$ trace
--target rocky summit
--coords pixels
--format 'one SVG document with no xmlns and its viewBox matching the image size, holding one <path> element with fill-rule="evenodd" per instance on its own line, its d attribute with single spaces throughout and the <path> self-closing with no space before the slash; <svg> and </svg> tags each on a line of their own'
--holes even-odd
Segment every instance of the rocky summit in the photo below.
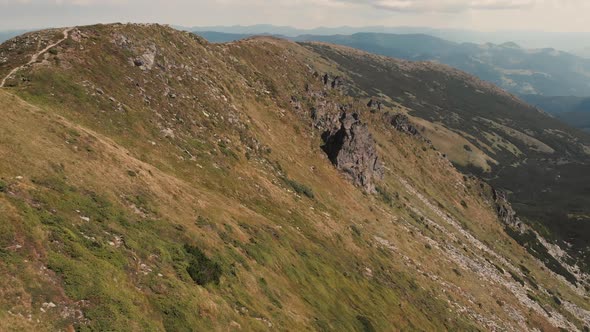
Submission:
<svg viewBox="0 0 590 332">
<path fill-rule="evenodd" d="M 589 284 L 582 243 L 564 239 L 535 214 L 547 210 L 524 204 L 530 196 L 552 197 L 524 186 L 517 193 L 509 175 L 532 165 L 584 168 L 585 137 L 557 125 L 544 132 L 537 126 L 545 115 L 495 87 L 456 70 L 430 63 L 415 63 L 370 55 L 356 50 L 320 43 L 296 43 L 269 36 L 215 45 L 193 34 L 154 24 L 111 24 L 36 31 L 8 40 L 0 46 L 0 157 L 0 331 L 587 331 L 590 327 Z M 513 129 L 519 123 L 531 124 L 520 132 Z"/>
</svg>

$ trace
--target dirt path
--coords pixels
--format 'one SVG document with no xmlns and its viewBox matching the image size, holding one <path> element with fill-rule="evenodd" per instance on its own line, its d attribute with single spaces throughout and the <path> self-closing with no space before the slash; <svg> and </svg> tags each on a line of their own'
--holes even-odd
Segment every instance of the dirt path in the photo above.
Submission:
<svg viewBox="0 0 590 332">
<path fill-rule="evenodd" d="M 63 31 L 63 38 L 54 43 L 49 45 L 40 51 L 32 55 L 30 60 L 29 62 L 25 64 L 15 68 L 8 73 L 2 80 L 0 83 L 0 88 L 4 87 L 7 80 L 9 78 L 21 69 L 30 65 L 37 61 L 38 57 L 49 50 L 50 49 L 58 45 L 67 39 L 69 35 L 69 32 L 74 28 L 68 28 Z"/>
</svg>

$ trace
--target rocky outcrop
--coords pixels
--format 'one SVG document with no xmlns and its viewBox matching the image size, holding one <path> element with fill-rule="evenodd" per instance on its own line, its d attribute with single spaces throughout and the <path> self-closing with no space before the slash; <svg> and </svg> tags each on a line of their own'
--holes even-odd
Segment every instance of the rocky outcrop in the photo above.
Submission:
<svg viewBox="0 0 590 332">
<path fill-rule="evenodd" d="M 337 89 L 344 85 L 344 79 L 339 76 L 332 77 L 328 74 L 327 73 L 322 76 L 322 81 L 324 85 L 325 86 L 330 87 L 333 89 Z"/>
<path fill-rule="evenodd" d="M 499 219 L 506 226 L 510 227 L 515 230 L 522 230 L 523 225 L 507 198 L 506 193 L 502 191 L 492 188 L 492 196 L 494 204 L 495 209 Z"/>
<path fill-rule="evenodd" d="M 300 100 L 296 96 L 292 96 L 290 102 L 292 107 L 297 111 L 301 110 L 302 106 Z"/>
<path fill-rule="evenodd" d="M 341 88 L 345 81 L 338 76 L 332 78 L 329 74 L 319 75 L 316 71 L 313 76 L 323 84 L 323 89 L 313 89 L 311 85 L 305 86 L 306 98 L 313 100 L 314 105 L 311 109 L 309 115 L 315 128 L 322 133 L 323 144 L 322 148 L 331 162 L 349 178 L 356 185 L 362 188 L 369 193 L 376 193 L 376 182 L 383 178 L 383 165 L 377 154 L 375 141 L 370 133 L 367 125 L 361 122 L 358 112 L 353 111 L 350 105 L 342 105 L 330 99 L 327 90 Z M 299 98 L 292 96 L 290 103 L 294 110 L 299 112 L 302 108 L 302 104 Z"/>
<path fill-rule="evenodd" d="M 413 123 L 411 123 L 409 118 L 407 115 L 400 113 L 390 114 L 392 113 L 386 113 L 384 117 L 388 123 L 392 125 L 396 130 L 400 131 L 412 136 L 421 136 L 419 131 Z"/>
<path fill-rule="evenodd" d="M 358 114 L 345 111 L 340 113 L 338 121 L 339 126 L 325 131 L 322 136 L 324 142 L 323 149 L 332 163 L 349 177 L 355 185 L 362 187 L 365 191 L 372 193 L 376 192 L 375 187 L 375 182 L 383 179 L 383 166 L 377 154 L 374 140 L 368 129 L 366 124 L 361 123 Z"/>
<path fill-rule="evenodd" d="M 157 54 L 157 51 L 155 45 L 150 45 L 143 53 L 143 54 L 133 60 L 135 66 L 137 66 L 143 70 L 151 70 L 153 67 L 155 63 L 155 59 Z"/>
<path fill-rule="evenodd" d="M 373 111 L 381 110 L 382 108 L 382 102 L 374 99 L 372 99 L 367 103 L 367 107 L 371 109 Z"/>
<path fill-rule="evenodd" d="M 346 107 L 338 105 L 332 102 L 326 101 L 321 99 L 317 99 L 315 107 L 311 109 L 310 115 L 313 122 L 314 127 L 323 131 L 332 131 L 337 130 L 340 126 L 339 120 L 341 113 L 345 111 Z"/>
<path fill-rule="evenodd" d="M 407 134 L 432 146 L 432 142 L 421 134 L 419 130 L 416 125 L 412 123 L 407 115 L 400 113 L 396 113 L 392 114 L 387 112 L 383 115 L 385 122 L 390 124 L 393 128 L 400 132 Z"/>
<path fill-rule="evenodd" d="M 344 79 L 338 76 L 332 80 L 331 87 L 334 89 L 336 89 L 340 87 L 344 84 Z"/>
</svg>

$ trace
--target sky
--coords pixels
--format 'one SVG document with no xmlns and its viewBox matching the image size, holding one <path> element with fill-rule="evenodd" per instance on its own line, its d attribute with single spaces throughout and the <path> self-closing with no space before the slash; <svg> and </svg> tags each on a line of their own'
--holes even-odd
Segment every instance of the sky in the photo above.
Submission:
<svg viewBox="0 0 590 332">
<path fill-rule="evenodd" d="M 466 29 L 483 31 L 524 30 L 567 32 L 590 32 L 590 26 L 587 22 L 590 11 L 590 0 L 168 0 L 164 1 L 150 0 L 0 0 L 0 30 L 39 28 L 119 22 L 140 22 L 161 23 L 191 27 L 196 26 L 270 24 L 303 28 L 349 26 L 407 26 Z"/>
</svg>

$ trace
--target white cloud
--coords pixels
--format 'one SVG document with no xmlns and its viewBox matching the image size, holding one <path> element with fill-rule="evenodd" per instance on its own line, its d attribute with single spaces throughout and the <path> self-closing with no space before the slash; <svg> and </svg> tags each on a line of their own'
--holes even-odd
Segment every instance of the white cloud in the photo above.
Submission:
<svg viewBox="0 0 590 332">
<path fill-rule="evenodd" d="M 102 5 L 111 5 L 124 4 L 128 2 L 127 0 L 0 0 L 0 6 L 14 6 L 18 5 L 39 6 L 79 6 Z"/>
<path fill-rule="evenodd" d="M 586 13 L 590 12 L 590 0 L 0 0 L 0 30 L 21 28 L 76 25 L 116 22 L 161 22 L 188 26 L 225 25 L 247 25 L 263 23 L 310 28 L 321 26 L 373 26 L 377 25 L 392 26 L 421 26 L 474 29 L 483 30 L 513 29 L 567 31 L 590 31 Z"/>
<path fill-rule="evenodd" d="M 369 5 L 381 9 L 402 12 L 458 12 L 470 10 L 508 10 L 530 8 L 539 5 L 554 3 L 558 0 L 336 0 L 345 3 L 363 5 Z M 559 0 L 562 3 L 579 3 L 584 0 Z"/>
</svg>

